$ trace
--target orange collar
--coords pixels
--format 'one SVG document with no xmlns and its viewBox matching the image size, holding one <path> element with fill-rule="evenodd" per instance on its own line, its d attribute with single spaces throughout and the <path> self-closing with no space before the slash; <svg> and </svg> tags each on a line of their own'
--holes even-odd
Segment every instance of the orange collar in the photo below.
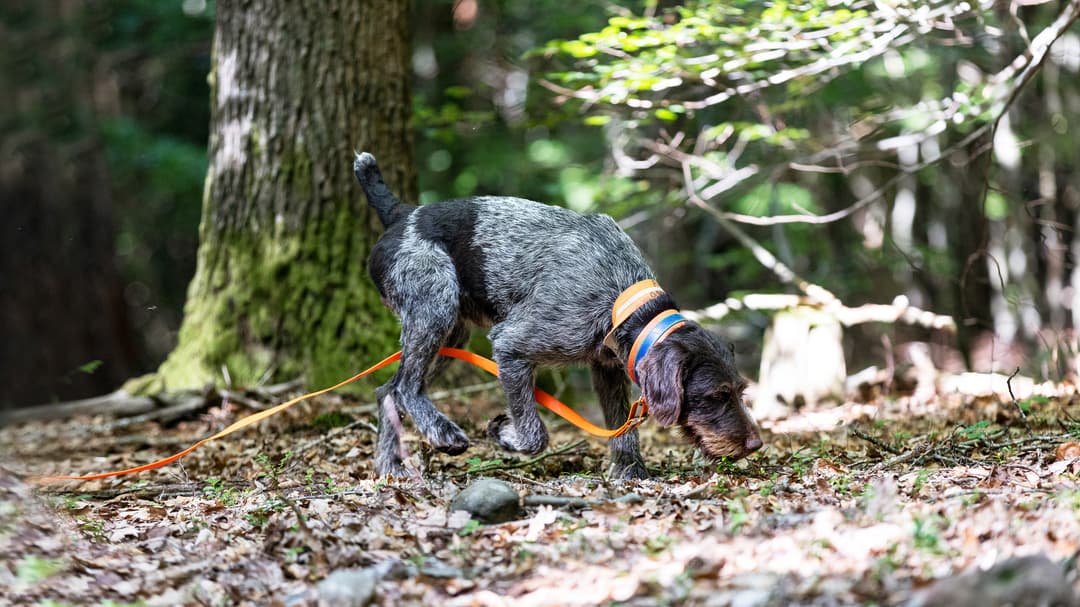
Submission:
<svg viewBox="0 0 1080 607">
<path fill-rule="evenodd" d="M 617 352 L 617 345 L 614 340 L 614 332 L 638 309 L 647 302 L 663 294 L 663 290 L 655 280 L 649 279 L 635 283 L 623 291 L 617 298 L 612 309 L 612 329 L 605 335 L 604 342 L 612 351 Z"/>
<path fill-rule="evenodd" d="M 658 344 L 679 328 L 686 324 L 686 320 L 675 308 L 663 311 L 653 318 L 638 334 L 631 348 L 626 362 L 628 374 L 633 382 L 637 383 L 636 372 L 637 363 L 644 359 L 650 348 Z M 613 306 L 612 315 L 612 328 L 604 338 L 604 344 L 617 354 L 617 346 L 613 337 L 615 330 L 645 303 L 663 294 L 663 290 L 655 280 L 649 279 L 633 284 L 618 296 Z"/>
</svg>

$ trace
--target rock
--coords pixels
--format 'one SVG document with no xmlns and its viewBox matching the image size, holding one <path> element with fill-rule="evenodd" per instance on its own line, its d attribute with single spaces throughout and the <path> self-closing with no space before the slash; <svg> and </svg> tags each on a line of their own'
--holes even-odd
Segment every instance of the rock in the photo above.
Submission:
<svg viewBox="0 0 1080 607">
<path fill-rule="evenodd" d="M 371 603 L 374 597 L 376 584 L 380 576 L 378 571 L 373 568 L 347 569 L 334 571 L 318 584 L 318 606 L 323 607 L 363 607 Z"/>
<path fill-rule="evenodd" d="M 423 563 L 419 567 L 419 574 L 427 577 L 439 579 L 452 579 L 464 577 L 464 572 L 459 568 L 433 557 L 429 557 L 424 559 Z"/>
<path fill-rule="evenodd" d="M 487 523 L 499 523 L 509 521 L 519 517 L 521 510 L 521 502 L 520 497 L 516 490 L 508 483 L 494 479 L 482 478 L 474 482 L 458 494 L 451 503 L 451 511 L 460 510 L 468 512 L 477 520 Z"/>
<path fill-rule="evenodd" d="M 1077 598 L 1065 576 L 1062 566 L 1042 555 L 1012 558 L 996 564 L 987 570 L 972 571 L 956 577 L 939 580 L 910 605 L 921 607 L 1003 607 L 1007 605 L 1016 607 L 1069 606 L 1077 605 Z"/>
</svg>

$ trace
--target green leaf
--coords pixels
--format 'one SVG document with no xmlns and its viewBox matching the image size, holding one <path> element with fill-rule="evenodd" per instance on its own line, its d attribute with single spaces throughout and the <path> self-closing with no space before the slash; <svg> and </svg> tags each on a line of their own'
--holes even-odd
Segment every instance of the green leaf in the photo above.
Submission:
<svg viewBox="0 0 1080 607">
<path fill-rule="evenodd" d="M 677 120 L 677 115 L 669 109 L 663 108 L 658 108 L 654 113 L 656 117 L 662 120 L 670 122 Z"/>
<path fill-rule="evenodd" d="M 1008 203 L 1004 196 L 999 191 L 988 191 L 986 197 L 984 211 L 987 218 L 993 221 L 997 221 L 1005 219 L 1008 215 L 1009 207 Z"/>
<path fill-rule="evenodd" d="M 104 363 L 100 360 L 93 360 L 78 367 L 78 370 L 86 374 L 92 374 Z"/>
<path fill-rule="evenodd" d="M 471 519 L 459 530 L 458 535 L 463 537 L 471 534 L 481 527 L 480 522 L 475 519 Z"/>
<path fill-rule="evenodd" d="M 593 56 L 597 54 L 597 50 L 584 42 L 577 40 L 573 40 L 571 41 L 565 41 L 560 44 L 560 49 L 564 52 L 569 54 L 577 58 L 584 58 Z"/>
</svg>

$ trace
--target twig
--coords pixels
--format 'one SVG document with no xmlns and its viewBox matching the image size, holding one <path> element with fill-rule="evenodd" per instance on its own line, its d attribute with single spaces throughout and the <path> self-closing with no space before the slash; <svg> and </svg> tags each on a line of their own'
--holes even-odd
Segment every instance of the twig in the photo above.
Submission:
<svg viewBox="0 0 1080 607">
<path fill-rule="evenodd" d="M 336 429 L 320 437 L 302 445 L 294 450 L 294 454 L 302 453 L 316 446 L 328 441 L 356 428 L 361 427 L 367 429 L 376 435 L 378 431 L 376 426 L 365 420 L 356 420 L 342 427 Z"/>
<path fill-rule="evenodd" d="M 897 465 L 906 463 L 924 456 L 928 453 L 933 450 L 934 445 L 928 442 L 922 444 L 884 462 L 877 464 L 868 471 L 869 474 L 874 474 Z"/>
<path fill-rule="evenodd" d="M 85 495 L 95 499 L 113 499 L 120 496 L 128 495 L 139 498 L 184 496 L 201 494 L 203 486 L 190 483 L 159 485 L 136 487 L 125 487 L 93 491 L 77 488 L 51 490 L 46 487 L 39 489 L 41 493 L 58 496 L 72 495 L 79 496 Z"/>
<path fill-rule="evenodd" d="M 901 452 L 897 449 L 872 436 L 865 433 L 853 426 L 849 428 L 855 436 L 872 444 L 882 450 L 895 455 L 899 455 Z"/>
<path fill-rule="evenodd" d="M 824 305 L 831 304 L 838 301 L 835 295 L 826 289 L 804 279 L 779 260 L 770 252 L 725 217 L 723 213 L 709 205 L 698 195 L 692 182 L 684 180 L 690 202 L 712 215 L 719 225 L 751 251 L 757 260 L 766 268 L 773 272 L 781 281 L 794 285 L 814 301 Z"/>
<path fill-rule="evenodd" d="M 1012 388 L 1011 382 L 1014 377 L 1020 373 L 1020 367 L 1017 367 L 1014 372 L 1010 375 L 1006 381 L 1007 388 L 1013 404 L 1016 406 L 1022 420 L 1026 422 L 1027 416 L 1020 404 L 1016 398 Z"/>
<path fill-rule="evenodd" d="M 773 294 L 751 293 L 738 298 L 732 297 L 701 310 L 682 312 L 687 318 L 700 322 L 705 320 L 718 321 L 731 312 L 745 309 L 758 311 L 791 309 L 797 307 L 814 307 L 825 310 L 844 326 L 850 326 L 872 322 L 894 323 L 898 322 L 955 333 L 956 323 L 952 317 L 933 313 L 910 305 L 906 297 L 901 296 L 894 299 L 893 304 L 864 304 L 854 308 L 846 306 L 838 300 L 831 305 L 825 306 L 811 298 L 792 294 Z"/>
<path fill-rule="evenodd" d="M 569 496 L 549 495 L 528 495 L 523 498 L 523 505 L 532 507 L 545 505 L 560 508 L 593 508 L 600 505 L 615 504 L 631 504 L 643 502 L 643 498 L 638 494 L 631 492 L 613 499 L 606 500 L 590 499 Z"/>
<path fill-rule="evenodd" d="M 318 445 L 328 441 L 346 432 L 361 426 L 377 434 L 377 427 L 373 424 L 364 420 L 358 420 L 298 447 L 294 452 L 301 453 Z M 429 395 L 432 400 L 439 400 L 493 389 L 501 385 L 496 381 L 476 384 L 457 389 L 433 392 Z M 377 403 L 367 403 L 354 407 L 347 408 L 348 412 L 372 411 L 377 408 Z"/>
<path fill-rule="evenodd" d="M 528 460 L 512 462 L 493 462 L 470 468 L 464 471 L 453 473 L 447 476 L 453 478 L 498 470 L 505 470 L 522 468 L 530 466 L 551 457 L 563 455 L 575 450 L 580 447 L 584 446 L 587 442 L 584 438 L 578 441 L 544 453 Z"/>
</svg>

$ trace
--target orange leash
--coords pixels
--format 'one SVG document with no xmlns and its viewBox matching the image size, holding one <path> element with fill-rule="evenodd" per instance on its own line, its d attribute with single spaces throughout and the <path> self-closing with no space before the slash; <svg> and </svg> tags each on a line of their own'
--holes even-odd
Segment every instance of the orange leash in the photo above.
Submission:
<svg viewBox="0 0 1080 607">
<path fill-rule="evenodd" d="M 238 420 L 219 432 L 198 442 L 178 453 L 157 461 L 128 469 L 84 476 L 62 475 L 33 477 L 36 481 L 45 482 L 68 480 L 87 481 L 132 474 L 163 467 L 176 461 L 208 442 L 228 435 L 263 420 L 307 399 L 335 390 L 400 360 L 401 355 L 399 351 L 367 369 L 333 386 L 304 395 Z M 540 404 L 584 431 L 597 437 L 610 438 L 620 436 L 644 422 L 647 415 L 647 408 L 642 398 L 632 404 L 627 421 L 617 429 L 611 430 L 596 426 L 546 392 L 536 388 L 535 397 Z M 493 375 L 498 375 L 498 368 L 495 362 L 482 356 L 467 351 L 454 348 L 441 348 L 439 354 L 470 363 Z"/>
</svg>

